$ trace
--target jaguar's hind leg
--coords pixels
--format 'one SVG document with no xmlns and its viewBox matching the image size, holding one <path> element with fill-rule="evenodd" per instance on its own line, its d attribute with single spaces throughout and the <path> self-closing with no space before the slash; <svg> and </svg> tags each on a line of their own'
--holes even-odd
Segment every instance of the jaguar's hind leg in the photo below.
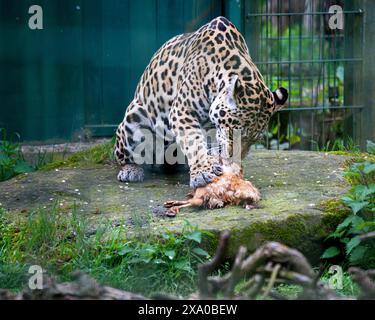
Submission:
<svg viewBox="0 0 375 320">
<path fill-rule="evenodd" d="M 140 110 L 145 108 L 140 103 L 133 101 L 127 109 L 124 119 L 117 128 L 116 135 L 116 142 L 114 150 L 114 155 L 116 160 L 122 167 L 116 178 L 121 182 L 138 182 L 144 180 L 144 171 L 142 167 L 136 163 L 136 158 L 141 155 L 136 154 L 137 146 L 144 141 L 147 134 L 139 130 L 140 126 L 146 127 L 150 126 L 150 120 L 144 116 L 147 112 L 140 112 Z"/>
<path fill-rule="evenodd" d="M 123 182 L 140 182 L 144 180 L 144 171 L 142 167 L 136 164 L 127 164 L 122 167 L 117 176 L 118 181 Z"/>
</svg>

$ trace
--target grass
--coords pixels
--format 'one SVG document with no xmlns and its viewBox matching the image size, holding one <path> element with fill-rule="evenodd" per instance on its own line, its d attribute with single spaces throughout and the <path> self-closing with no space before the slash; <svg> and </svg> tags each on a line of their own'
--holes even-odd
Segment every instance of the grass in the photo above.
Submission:
<svg viewBox="0 0 375 320">
<path fill-rule="evenodd" d="M 57 276 L 60 281 L 70 280 L 71 273 L 76 270 L 80 270 L 92 276 L 100 283 L 134 292 L 138 292 L 148 296 L 154 293 L 165 293 L 185 296 L 196 290 L 196 265 L 208 259 L 208 253 L 199 247 L 203 237 L 209 235 L 186 223 L 181 235 L 166 231 L 158 237 L 139 240 L 130 240 L 125 238 L 126 231 L 124 227 L 111 228 L 107 223 L 100 224 L 95 232 L 89 232 L 85 219 L 77 215 L 74 210 L 69 214 L 61 211 L 56 207 L 50 211 L 42 210 L 36 210 L 27 217 L 20 218 L 16 221 L 11 222 L 8 211 L 0 210 L 0 288 L 9 289 L 17 291 L 26 286 L 28 279 L 28 269 L 30 265 L 39 265 L 49 273 Z"/>
<path fill-rule="evenodd" d="M 339 154 L 346 153 L 355 154 L 360 153 L 360 148 L 354 141 L 351 137 L 346 137 L 345 139 L 339 138 L 337 138 L 333 141 L 327 141 L 326 144 L 320 147 L 318 143 L 316 141 L 312 141 L 312 142 L 315 146 L 315 151 L 322 152 L 330 152 L 334 153 L 336 152 Z"/>
<path fill-rule="evenodd" d="M 289 299 L 296 299 L 298 296 L 302 291 L 302 287 L 297 285 L 289 284 L 282 283 L 282 284 L 277 285 L 274 289 L 275 292 Z"/>
<path fill-rule="evenodd" d="M 345 296 L 357 296 L 360 292 L 358 287 L 353 281 L 350 276 L 348 272 L 343 272 L 342 275 L 342 286 L 334 290 L 340 295 Z M 331 280 L 336 276 L 328 272 L 327 270 L 326 272 L 324 272 L 321 278 L 322 281 L 326 283 L 330 283 L 330 279 Z"/>
<path fill-rule="evenodd" d="M 368 161 L 375 162 L 375 155 L 364 152 L 359 152 L 341 151 L 331 151 L 328 153 L 333 154 L 340 155 L 350 157 L 351 159 L 346 162 L 345 165 L 346 167 L 350 167 L 350 165 L 357 162 L 361 162 Z"/>
<path fill-rule="evenodd" d="M 0 141 L 0 182 L 11 178 L 19 174 L 30 172 L 34 170 L 34 168 L 26 162 L 21 151 L 20 144 L 17 142 L 20 138 L 19 134 L 15 133 L 16 134 L 8 136 L 7 132 L 4 128 L 0 128 L 0 134 L 2 134 L 2 138 Z M 14 135 L 17 141 L 14 141 Z"/>
<path fill-rule="evenodd" d="M 355 297 L 359 295 L 360 291 L 358 287 L 352 280 L 348 272 L 342 272 L 341 284 L 335 286 L 334 291 L 339 295 L 346 297 Z M 276 284 L 271 291 L 288 299 L 296 299 L 300 296 L 303 291 L 302 286 L 289 283 L 288 282 Z M 329 272 L 328 269 L 321 275 L 320 280 L 321 282 L 327 285 L 334 284 L 337 277 L 337 271 Z M 247 284 L 247 280 L 243 280 L 236 286 L 235 291 L 237 293 L 241 292 L 243 288 Z M 263 299 L 261 294 L 257 296 L 257 299 Z M 226 266 L 225 270 L 229 271 L 231 267 Z"/>
<path fill-rule="evenodd" d="M 337 287 L 333 290 L 339 295 L 346 297 L 353 297 L 357 296 L 360 292 L 358 287 L 352 280 L 350 276 L 347 272 L 342 272 L 342 287 Z M 298 285 L 288 284 L 284 283 L 276 286 L 274 290 L 277 293 L 289 299 L 296 299 L 302 291 L 302 287 Z M 322 282 L 328 285 L 336 276 L 327 271 L 323 273 L 320 279 Z"/>
<path fill-rule="evenodd" d="M 155 293 L 165 293 L 180 296 L 187 296 L 196 290 L 197 265 L 209 258 L 208 254 L 199 247 L 203 237 L 210 235 L 199 230 L 187 222 L 182 233 L 178 234 L 166 231 L 156 238 L 125 239 L 126 227 L 112 227 L 104 221 L 99 223 L 96 230 L 90 230 L 84 217 L 77 215 L 74 209 L 68 214 L 56 206 L 52 210 L 33 210 L 28 216 L 18 217 L 16 222 L 9 212 L 0 209 L 0 288 L 9 289 L 16 292 L 27 286 L 29 276 L 28 269 L 30 265 L 40 265 L 51 275 L 55 276 L 61 281 L 69 281 L 73 271 L 78 270 L 85 272 L 102 284 L 150 296 Z M 298 285 L 280 284 L 273 289 L 278 293 L 290 299 L 296 298 L 302 289 Z M 343 288 L 336 292 L 345 296 L 354 296 L 358 294 L 358 289 L 351 280 L 348 274 L 343 272 Z M 217 273 L 222 275 L 232 267 L 227 261 Z M 332 275 L 326 271 L 320 279 L 328 284 Z"/>
<path fill-rule="evenodd" d="M 10 134 L 10 136 L 4 128 L 0 128 L 0 134 L 2 134 L 2 138 L 0 140 L 0 181 L 8 180 L 16 175 L 37 170 L 49 170 L 61 167 L 91 167 L 100 164 L 109 163 L 113 158 L 113 148 L 115 141 L 115 136 L 109 142 L 97 145 L 89 149 L 74 153 L 65 159 L 65 153 L 62 159 L 55 159 L 55 153 L 40 152 L 38 153 L 34 164 L 31 164 L 26 161 L 19 142 L 20 136 L 18 133 Z"/>
<path fill-rule="evenodd" d="M 91 167 L 95 165 L 107 163 L 113 160 L 113 147 L 115 140 L 115 136 L 109 142 L 97 145 L 87 150 L 77 152 L 64 159 L 60 159 L 56 160 L 54 152 L 50 153 L 44 152 L 38 152 L 34 165 L 26 162 L 19 142 L 20 138 L 19 134 L 8 135 L 6 130 L 4 128 L 0 128 L 0 134 L 2 134 L 2 138 L 0 140 L 0 181 L 8 180 L 19 174 L 39 170 L 49 170 L 61 167 Z"/>
<path fill-rule="evenodd" d="M 86 150 L 77 152 L 71 155 L 65 160 L 59 160 L 48 163 L 44 165 L 39 168 L 41 170 L 50 170 L 62 167 L 89 167 L 110 162 L 113 158 L 112 151 L 113 153 L 114 138 L 112 140 L 106 143 L 100 144 Z"/>
</svg>

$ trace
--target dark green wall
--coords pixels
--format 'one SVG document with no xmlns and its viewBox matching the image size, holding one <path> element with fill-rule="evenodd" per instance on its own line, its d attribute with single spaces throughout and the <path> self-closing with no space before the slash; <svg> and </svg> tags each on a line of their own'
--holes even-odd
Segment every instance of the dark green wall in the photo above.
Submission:
<svg viewBox="0 0 375 320">
<path fill-rule="evenodd" d="M 230 10 L 234 17 L 238 17 L 236 10 L 237 0 L 224 1 L 216 0 L 36 0 L 0 0 L 0 127 L 19 132 L 22 138 L 29 141 L 68 140 L 76 138 L 84 127 L 89 128 L 95 135 L 111 135 L 123 116 L 125 108 L 132 98 L 138 79 L 155 50 L 168 39 L 177 34 L 194 30 L 214 17 L 224 13 L 223 10 Z M 29 30 L 28 25 L 28 7 L 34 4 L 42 5 L 44 15 L 44 30 Z"/>
</svg>

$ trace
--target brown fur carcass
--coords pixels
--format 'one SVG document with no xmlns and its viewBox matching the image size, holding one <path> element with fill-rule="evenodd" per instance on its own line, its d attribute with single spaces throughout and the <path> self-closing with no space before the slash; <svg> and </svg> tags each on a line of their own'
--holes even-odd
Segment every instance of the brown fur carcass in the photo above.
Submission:
<svg viewBox="0 0 375 320">
<path fill-rule="evenodd" d="M 232 163 L 232 164 L 224 166 L 223 174 L 215 178 L 212 182 L 205 186 L 194 189 L 188 196 L 188 200 L 178 201 L 168 201 L 164 203 L 164 207 L 168 209 L 166 213 L 169 216 L 175 216 L 181 208 L 188 207 L 205 207 L 211 209 L 223 207 L 230 204 L 235 205 L 242 205 L 247 209 L 258 208 L 257 203 L 260 199 L 260 193 L 257 188 L 254 187 L 250 181 L 244 180 L 242 169 L 239 165 Z"/>
</svg>

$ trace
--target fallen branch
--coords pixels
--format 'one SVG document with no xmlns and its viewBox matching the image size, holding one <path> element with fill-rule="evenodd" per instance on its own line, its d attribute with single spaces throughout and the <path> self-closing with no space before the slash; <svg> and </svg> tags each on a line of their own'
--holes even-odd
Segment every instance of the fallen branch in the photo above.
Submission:
<svg viewBox="0 0 375 320">
<path fill-rule="evenodd" d="M 267 297 L 276 298 L 281 296 L 272 290 L 276 283 L 291 283 L 301 286 L 302 292 L 298 295 L 297 299 L 351 299 L 351 297 L 343 297 L 331 289 L 324 283 L 319 280 L 319 275 L 315 273 L 308 261 L 300 252 L 276 242 L 269 242 L 260 247 L 253 254 L 247 254 L 247 249 L 242 246 L 239 248 L 231 271 L 222 276 L 212 276 L 208 275 L 214 271 L 214 266 L 218 266 L 228 245 L 228 241 L 229 235 L 226 233 L 221 236 L 220 243 L 215 256 L 212 261 L 199 267 L 200 273 L 199 287 L 200 291 L 197 296 L 207 298 L 207 297 L 214 298 L 219 295 L 232 299 L 253 299 L 260 295 L 263 299 Z M 375 285 L 370 278 L 375 276 L 375 270 L 366 271 L 364 274 L 358 270 L 351 271 L 356 275 L 353 280 L 358 283 L 363 290 L 362 298 L 373 299 L 375 295 Z M 240 288 L 236 294 L 236 287 L 240 284 Z"/>
<path fill-rule="evenodd" d="M 353 267 L 348 270 L 351 275 L 352 279 L 357 283 L 361 290 L 361 294 L 359 298 L 362 299 L 375 299 L 375 284 L 372 280 L 371 278 L 375 276 L 375 270 L 373 270 L 365 271 L 355 267 Z"/>
<path fill-rule="evenodd" d="M 13 294 L 8 291 L 0 291 L 0 300 L 146 300 L 146 298 L 140 295 L 125 291 L 106 286 L 101 286 L 92 278 L 80 272 L 76 272 L 73 276 L 74 280 L 73 282 L 62 283 L 58 283 L 52 278 L 48 278 L 44 279 L 43 289 L 40 290 L 36 289 L 35 290 L 27 289 L 19 294 Z"/>
<path fill-rule="evenodd" d="M 200 298 L 204 298 L 209 297 L 214 289 L 209 287 L 208 276 L 221 264 L 223 260 L 228 246 L 230 235 L 229 231 L 224 231 L 220 237 L 218 246 L 214 258 L 209 262 L 202 264 L 198 266 L 198 285 L 200 296 Z"/>
<path fill-rule="evenodd" d="M 375 231 L 367 233 L 366 233 L 359 236 L 359 238 L 361 241 L 372 240 L 375 238 Z"/>
</svg>

